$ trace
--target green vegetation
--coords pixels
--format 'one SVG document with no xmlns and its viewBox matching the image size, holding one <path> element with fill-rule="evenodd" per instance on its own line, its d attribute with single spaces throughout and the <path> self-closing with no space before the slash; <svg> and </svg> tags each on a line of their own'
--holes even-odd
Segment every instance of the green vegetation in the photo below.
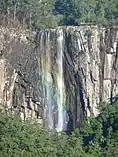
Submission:
<svg viewBox="0 0 118 157">
<path fill-rule="evenodd" d="M 118 22 L 118 1 L 116 0 L 0 0 L 0 12 L 3 18 L 0 21 L 3 20 L 9 24 L 11 21 L 14 22 L 18 21 L 22 24 L 28 26 L 26 27 L 34 29 L 39 28 L 37 29 L 53 28 L 60 25 L 75 25 L 86 24 L 90 23 L 91 24 L 106 25 L 117 24 Z"/>
<path fill-rule="evenodd" d="M 103 24 L 114 24 L 118 22 L 118 1 L 116 0 L 80 0 L 56 0 L 56 11 L 61 14 L 63 15 L 63 20 L 62 24 L 71 25 L 78 25 L 84 23 Z"/>
<path fill-rule="evenodd" d="M 54 4 L 53 0 L 0 0 L 0 9 L 2 14 L 6 17 L 7 21 L 8 24 L 11 19 L 12 19 L 12 23 L 14 20 L 16 23 L 17 19 L 21 24 L 26 25 L 27 25 L 28 28 L 32 28 L 33 29 L 39 27 L 37 28 L 43 29 L 41 28 L 46 28 L 55 27 L 56 25 L 56 18 L 53 14 L 52 12 L 54 9 Z"/>
<path fill-rule="evenodd" d="M 58 133 L 54 132 L 50 133 L 45 129 L 47 128 L 43 128 L 38 124 L 32 121 L 26 120 L 24 123 L 18 116 L 14 115 L 7 115 L 1 112 L 0 115 L 0 157 L 109 157 L 113 156 L 116 157 L 118 156 L 118 152 L 117 148 L 118 144 L 118 104 L 114 104 L 112 105 L 108 105 L 97 118 L 88 118 L 88 119 L 84 121 L 83 125 L 79 130 L 77 129 L 69 136 L 62 132 L 63 133 Z"/>
</svg>

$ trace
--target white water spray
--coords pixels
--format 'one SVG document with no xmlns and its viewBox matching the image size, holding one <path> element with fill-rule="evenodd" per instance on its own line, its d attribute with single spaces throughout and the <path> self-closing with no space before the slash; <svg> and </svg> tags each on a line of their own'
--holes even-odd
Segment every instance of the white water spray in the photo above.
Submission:
<svg viewBox="0 0 118 157">
<path fill-rule="evenodd" d="M 59 38 L 58 36 L 57 43 L 57 54 L 58 52 L 57 57 L 58 70 L 57 81 L 57 87 L 58 93 L 57 97 L 58 113 L 58 121 L 57 128 L 56 128 L 58 132 L 63 130 L 63 30 L 60 29 L 58 32 Z"/>
<path fill-rule="evenodd" d="M 45 83 L 46 87 L 46 104 L 48 108 L 47 109 L 48 114 L 47 115 L 48 125 L 49 129 L 50 129 L 52 130 L 54 125 L 53 124 L 53 115 L 52 106 L 53 108 L 52 99 L 52 93 L 51 95 L 52 91 L 52 85 L 51 70 L 51 62 L 50 47 L 50 32 L 48 32 L 47 35 L 46 40 L 47 38 L 46 44 L 47 42 L 46 55 L 46 60 L 45 64 L 46 68 Z"/>
<path fill-rule="evenodd" d="M 42 80 L 44 99 L 45 99 L 43 103 L 44 103 L 45 107 L 44 112 L 44 117 L 45 125 L 48 126 L 49 129 L 52 130 L 55 128 L 58 132 L 62 131 L 64 127 L 64 121 L 65 123 L 64 116 L 64 105 L 63 107 L 64 99 L 64 91 L 63 72 L 63 31 L 62 29 L 58 29 L 57 32 L 56 41 L 57 51 L 53 51 L 53 46 L 52 46 L 54 39 L 52 39 L 53 34 L 54 36 L 53 32 L 49 31 L 46 31 L 41 33 L 40 46 L 40 55 L 41 53 L 40 60 L 41 65 L 40 67 L 42 70 Z"/>
<path fill-rule="evenodd" d="M 53 116 L 52 105 L 53 107 L 52 100 L 52 95 L 51 91 L 52 85 L 51 68 L 51 62 L 50 45 L 50 32 L 42 32 L 41 37 L 40 43 L 40 47 L 41 57 L 40 55 L 41 64 L 40 68 L 42 69 L 42 78 L 43 92 L 45 100 L 44 102 L 45 106 L 44 111 L 44 117 L 46 124 L 47 127 L 47 124 L 50 130 L 54 129 L 53 126 L 54 128 Z M 46 40 L 45 42 L 46 44 L 44 47 L 44 35 Z M 39 64 L 40 66 L 40 63 Z"/>
</svg>

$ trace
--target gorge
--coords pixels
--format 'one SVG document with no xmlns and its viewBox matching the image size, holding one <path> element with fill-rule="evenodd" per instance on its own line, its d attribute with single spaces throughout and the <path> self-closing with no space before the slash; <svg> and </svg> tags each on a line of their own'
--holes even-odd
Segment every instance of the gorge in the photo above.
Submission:
<svg viewBox="0 0 118 157">
<path fill-rule="evenodd" d="M 100 112 L 100 104 L 106 102 L 111 102 L 111 98 L 118 95 L 118 27 L 114 26 L 105 28 L 94 25 L 80 25 L 82 26 L 59 27 L 51 29 L 42 30 L 36 33 L 31 32 L 27 30 L 11 30 L 1 27 L 0 38 L 0 77 L 0 102 L 5 109 L 8 110 L 19 113 L 23 119 L 30 117 L 37 119 L 40 124 L 43 118 L 43 124 L 49 128 L 50 130 L 55 129 L 58 131 L 67 130 L 69 122 L 75 128 L 80 126 L 84 118 L 90 116 L 97 116 Z"/>
</svg>

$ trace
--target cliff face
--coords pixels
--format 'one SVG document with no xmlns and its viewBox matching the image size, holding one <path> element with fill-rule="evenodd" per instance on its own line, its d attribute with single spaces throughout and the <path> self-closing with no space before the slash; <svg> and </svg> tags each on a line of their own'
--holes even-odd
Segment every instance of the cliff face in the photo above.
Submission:
<svg viewBox="0 0 118 157">
<path fill-rule="evenodd" d="M 1 77 L 0 80 L 0 100 L 3 105 L 7 105 L 14 110 L 23 113 L 23 117 L 27 116 L 34 117 L 38 117 L 43 116 L 45 124 L 51 129 L 55 128 L 59 131 L 68 127 L 69 122 L 68 121 L 78 127 L 85 116 L 96 115 L 99 113 L 98 105 L 102 102 L 109 101 L 110 98 L 118 94 L 118 27 L 115 26 L 111 28 L 100 28 L 96 26 L 79 26 L 77 27 L 60 27 L 56 29 L 44 30 L 37 33 L 34 42 L 33 39 L 34 35 L 27 31 L 20 31 L 5 29 L 7 30 L 1 28 L 0 34 L 1 48 L 0 69 L 2 69 L 0 72 Z"/>
<path fill-rule="evenodd" d="M 1 26 L 0 29 L 0 103 L 2 108 L 4 107 L 6 112 L 8 109 L 9 111 L 14 112 L 20 114 L 23 119 L 30 117 L 35 118 L 39 118 L 39 108 L 40 108 L 39 104 L 39 100 L 37 94 L 39 95 L 37 90 L 35 88 L 37 81 L 34 80 L 38 79 L 36 76 L 37 74 L 35 66 L 36 66 L 37 62 L 33 63 L 36 58 L 34 51 L 35 50 L 35 46 L 34 42 L 31 42 L 32 39 L 34 39 L 35 33 L 31 33 L 29 30 L 25 30 L 18 28 L 19 29 L 13 28 L 5 28 Z M 42 108 L 41 106 L 40 112 L 42 112 Z"/>
<path fill-rule="evenodd" d="M 71 116 L 73 120 L 74 126 L 79 126 L 84 116 L 96 115 L 95 116 L 99 113 L 98 105 L 102 102 L 107 102 L 110 98 L 118 93 L 118 32 L 116 27 L 110 28 L 99 28 L 96 26 L 80 26 L 78 27 L 62 27 L 55 29 L 42 31 L 37 34 L 37 41 L 39 41 L 38 53 L 40 74 L 42 79 L 44 97 L 46 98 L 45 105 L 47 114 L 46 115 L 47 122 L 50 128 L 56 127 L 57 129 L 62 130 L 62 128 L 66 127 L 67 118 L 65 115 L 65 109 L 68 109 Z M 55 127 L 55 122 L 57 124 Z"/>
</svg>

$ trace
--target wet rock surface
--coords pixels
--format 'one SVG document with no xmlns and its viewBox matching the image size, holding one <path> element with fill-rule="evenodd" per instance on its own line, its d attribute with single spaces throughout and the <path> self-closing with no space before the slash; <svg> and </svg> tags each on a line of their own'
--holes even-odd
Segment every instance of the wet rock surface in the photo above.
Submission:
<svg viewBox="0 0 118 157">
<path fill-rule="evenodd" d="M 79 127 L 84 117 L 99 114 L 99 104 L 110 100 L 110 98 L 118 94 L 118 27 L 114 26 L 109 28 L 101 28 L 97 26 L 80 26 L 76 27 L 61 27 L 54 29 L 40 31 L 35 35 L 27 30 L 23 31 L 1 28 L 0 35 L 0 77 L 0 103 L 4 105 L 7 109 L 11 109 L 16 112 L 20 113 L 22 117 L 43 118 L 44 120 L 44 124 L 51 129 L 56 128 L 60 131 L 61 130 L 68 127 L 70 123 L 67 113 L 68 109 L 71 113 L 71 120 L 73 124 L 73 127 Z"/>
<path fill-rule="evenodd" d="M 41 76 L 45 76 L 41 79 L 50 84 L 54 85 L 50 89 L 42 83 L 45 87 L 47 92 L 53 88 L 55 91 L 59 92 L 58 81 L 62 82 L 62 86 L 63 98 L 62 102 L 57 102 L 58 98 L 55 98 L 55 93 L 51 94 L 44 93 L 44 97 L 52 100 L 51 104 L 47 104 L 48 108 L 47 118 L 49 123 L 51 117 L 51 121 L 53 127 L 52 119 L 54 118 L 52 113 L 56 111 L 58 115 L 59 112 L 63 112 L 63 123 L 67 123 L 64 116 L 64 111 L 61 111 L 58 110 L 60 103 L 63 103 L 63 110 L 68 109 L 72 112 L 73 117 L 73 121 L 74 127 L 77 126 L 79 127 L 84 117 L 93 115 L 96 116 L 99 112 L 99 104 L 103 102 L 107 102 L 113 95 L 117 95 L 118 91 L 118 78 L 117 80 L 118 74 L 118 28 L 114 26 L 115 27 L 109 28 L 100 28 L 96 26 L 81 26 L 77 27 L 60 27 L 56 29 L 40 31 L 37 35 L 37 42 L 39 39 L 39 45 L 38 52 L 40 65 L 39 67 Z M 63 75 L 61 78 L 59 71 L 62 69 L 58 67 L 61 61 L 63 65 L 62 71 Z M 50 114 L 48 109 L 52 107 L 49 106 L 56 106 L 54 111 L 51 108 L 51 114 Z M 62 60 L 59 62 L 58 55 L 62 53 Z M 59 116 L 56 121 L 58 122 Z M 51 116 L 49 118 L 49 113 Z M 57 78 L 60 77 L 60 80 Z"/>
</svg>

